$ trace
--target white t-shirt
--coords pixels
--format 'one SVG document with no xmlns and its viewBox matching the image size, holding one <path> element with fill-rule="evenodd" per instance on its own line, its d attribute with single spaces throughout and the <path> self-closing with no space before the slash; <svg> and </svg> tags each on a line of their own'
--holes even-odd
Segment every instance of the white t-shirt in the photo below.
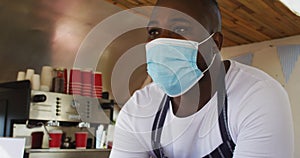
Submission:
<svg viewBox="0 0 300 158">
<path fill-rule="evenodd" d="M 259 158 L 263 157 L 276 158 L 289 158 L 293 157 L 294 146 L 293 137 L 293 127 L 289 100 L 285 91 L 279 83 L 265 73 L 257 69 L 232 61 L 225 78 L 226 88 L 228 99 L 228 125 L 231 137 L 236 145 L 233 158 Z M 162 132 L 161 141 L 165 155 L 170 158 L 200 158 L 210 153 L 222 143 L 218 121 L 217 98 L 215 94 L 210 101 L 200 110 L 194 114 L 190 116 L 182 118 L 177 117 L 173 114 L 172 105 L 168 111 Z M 165 92 L 163 92 L 154 82 L 134 94 L 122 109 L 118 117 L 116 125 L 113 146 L 111 153 L 110 158 L 147 158 L 152 154 L 151 139 L 151 131 L 155 116 Z"/>
</svg>

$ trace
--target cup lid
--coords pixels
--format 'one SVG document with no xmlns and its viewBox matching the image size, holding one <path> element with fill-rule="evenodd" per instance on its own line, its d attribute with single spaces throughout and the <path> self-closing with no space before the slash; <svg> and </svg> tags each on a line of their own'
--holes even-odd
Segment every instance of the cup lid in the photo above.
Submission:
<svg viewBox="0 0 300 158">
<path fill-rule="evenodd" d="M 61 130 L 50 130 L 49 133 L 63 133 L 63 131 Z"/>
<path fill-rule="evenodd" d="M 75 134 L 88 134 L 88 132 L 81 131 L 79 132 L 75 132 Z"/>
</svg>

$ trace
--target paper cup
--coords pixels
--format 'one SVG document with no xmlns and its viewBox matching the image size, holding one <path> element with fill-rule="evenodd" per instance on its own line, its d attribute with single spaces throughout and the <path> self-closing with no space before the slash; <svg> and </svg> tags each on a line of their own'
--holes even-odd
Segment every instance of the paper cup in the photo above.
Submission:
<svg viewBox="0 0 300 158">
<path fill-rule="evenodd" d="M 69 94 L 72 94 L 81 95 L 82 91 L 82 87 L 81 83 L 70 83 L 69 86 Z"/>
<path fill-rule="evenodd" d="M 75 136 L 76 149 L 86 149 L 87 142 L 88 132 L 77 132 L 76 131 Z"/>
<path fill-rule="evenodd" d="M 32 140 L 31 143 L 31 148 L 34 149 L 41 149 L 42 147 L 43 137 L 44 133 L 42 132 L 32 132 L 31 135 Z"/>
<path fill-rule="evenodd" d="M 102 73 L 100 72 L 94 72 L 93 77 L 93 83 L 94 81 L 93 86 L 97 87 L 98 86 L 102 87 Z"/>
<path fill-rule="evenodd" d="M 40 90 L 40 75 L 36 74 L 35 73 L 32 77 L 31 82 L 32 90 Z"/>
<path fill-rule="evenodd" d="M 23 71 L 19 71 L 17 75 L 17 81 L 20 81 L 25 80 L 25 72 Z"/>
<path fill-rule="evenodd" d="M 92 78 L 93 74 L 92 71 L 86 70 L 84 71 L 82 71 L 82 84 L 85 85 L 91 85 L 92 83 Z"/>
<path fill-rule="evenodd" d="M 81 70 L 79 69 L 71 69 L 70 72 L 70 77 L 69 78 L 70 82 L 68 83 L 74 83 L 72 82 L 77 83 L 81 83 L 82 81 L 82 77 Z"/>
<path fill-rule="evenodd" d="M 64 90 L 66 95 L 68 92 L 68 88 L 67 90 L 68 84 L 68 70 L 66 69 L 64 69 Z"/>
<path fill-rule="evenodd" d="M 32 69 L 27 69 L 25 77 L 26 80 L 30 80 L 30 82 L 34 73 L 34 70 Z"/>
<path fill-rule="evenodd" d="M 102 73 L 100 72 L 94 72 L 93 77 L 93 82 L 92 97 L 97 98 L 102 98 Z"/>
<path fill-rule="evenodd" d="M 70 70 L 69 83 L 69 94 L 72 94 L 81 95 L 82 78 L 82 73 L 80 69 L 72 69 Z"/>
<path fill-rule="evenodd" d="M 52 86 L 53 72 L 53 68 L 49 66 L 44 66 L 42 67 L 41 76 L 41 85 L 44 85 L 49 87 L 50 89 Z"/>
<path fill-rule="evenodd" d="M 49 140 L 49 148 L 55 149 L 59 149 L 61 145 L 62 137 L 63 132 L 60 130 L 52 130 L 54 131 L 50 131 L 49 134 L 50 139 Z"/>
</svg>

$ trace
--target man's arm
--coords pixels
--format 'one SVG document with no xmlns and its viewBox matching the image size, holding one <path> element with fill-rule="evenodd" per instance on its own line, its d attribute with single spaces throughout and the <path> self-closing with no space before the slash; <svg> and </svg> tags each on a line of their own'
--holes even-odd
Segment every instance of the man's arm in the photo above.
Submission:
<svg viewBox="0 0 300 158">
<path fill-rule="evenodd" d="M 287 94 L 279 84 L 266 82 L 256 83 L 255 88 L 250 90 L 243 102 L 246 103 L 235 113 L 237 114 L 230 119 L 236 119 L 236 125 L 233 126 L 233 132 L 237 135 L 236 140 L 236 146 L 234 154 L 234 158 L 255 158 L 259 157 L 282 158 L 293 158 L 294 147 L 293 126 L 291 113 L 289 100 Z"/>
<path fill-rule="evenodd" d="M 132 129 L 133 125 L 131 116 L 127 113 L 123 111 L 121 111 L 118 117 L 117 122 L 115 128 L 114 138 L 112 152 L 111 150 L 110 158 L 149 158 L 149 156 L 143 145 L 140 142 L 137 137 L 137 136 L 136 132 Z"/>
</svg>

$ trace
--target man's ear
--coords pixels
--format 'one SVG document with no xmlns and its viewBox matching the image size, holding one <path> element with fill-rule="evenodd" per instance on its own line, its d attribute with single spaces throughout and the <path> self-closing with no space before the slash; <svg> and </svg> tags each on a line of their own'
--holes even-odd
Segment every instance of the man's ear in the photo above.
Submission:
<svg viewBox="0 0 300 158">
<path fill-rule="evenodd" d="M 216 32 L 213 36 L 213 38 L 216 44 L 219 49 L 220 50 L 221 50 L 223 42 L 223 36 L 221 32 Z"/>
</svg>

